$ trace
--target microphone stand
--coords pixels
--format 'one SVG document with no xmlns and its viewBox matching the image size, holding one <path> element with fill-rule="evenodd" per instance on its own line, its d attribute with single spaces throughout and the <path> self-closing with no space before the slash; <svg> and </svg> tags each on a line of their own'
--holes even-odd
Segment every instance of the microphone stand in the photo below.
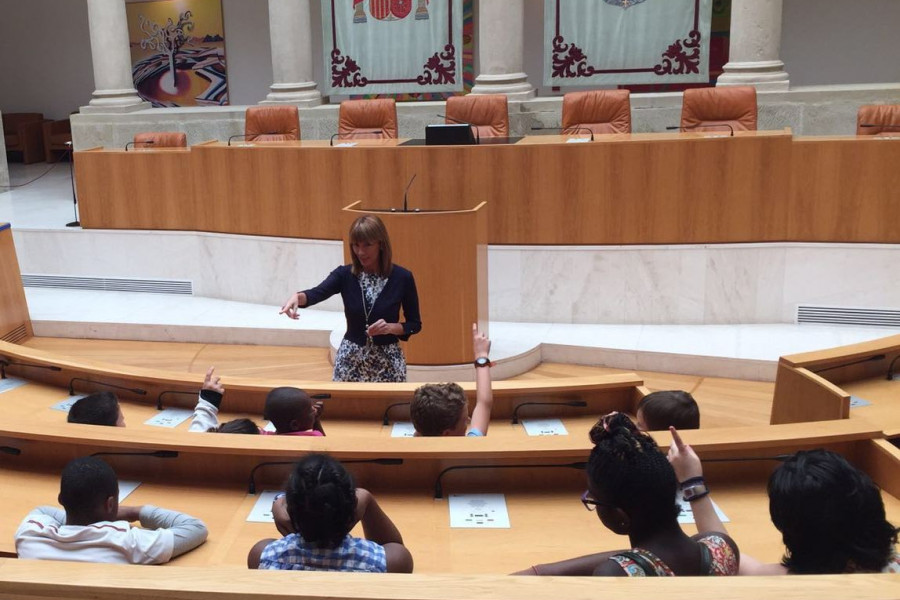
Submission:
<svg viewBox="0 0 900 600">
<path fill-rule="evenodd" d="M 75 187 L 73 166 L 74 160 L 73 143 L 70 141 L 66 143 L 70 166 L 70 179 L 72 192 L 74 220 L 66 224 L 66 227 L 80 227 L 81 225 L 79 219 L 77 205 L 77 199 Z"/>
<path fill-rule="evenodd" d="M 727 127 L 730 131 L 730 137 L 734 137 L 734 130 L 733 126 L 728 123 L 724 123 L 707 124 L 703 124 L 691 126 L 683 127 L 685 126 L 667 126 L 666 129 L 669 130 L 679 130 L 682 132 L 687 129 L 713 128 L 714 127 Z"/>
</svg>

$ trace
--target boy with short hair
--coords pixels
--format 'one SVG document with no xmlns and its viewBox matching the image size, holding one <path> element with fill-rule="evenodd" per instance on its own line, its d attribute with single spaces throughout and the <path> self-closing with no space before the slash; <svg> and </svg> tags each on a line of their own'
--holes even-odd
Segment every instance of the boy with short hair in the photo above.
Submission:
<svg viewBox="0 0 900 600">
<path fill-rule="evenodd" d="M 487 435 L 493 403 L 489 355 L 491 343 L 487 336 L 478 331 L 477 324 L 473 324 L 473 348 L 475 357 L 476 385 L 476 405 L 469 420 L 466 397 L 461 387 L 456 383 L 426 384 L 416 390 L 410 406 L 410 416 L 418 436 L 464 436 L 479 437 Z M 471 419 L 471 427 L 466 430 Z"/>
<path fill-rule="evenodd" d="M 279 387 L 270 391 L 266 398 L 264 418 L 272 422 L 276 429 L 275 434 L 262 430 L 261 434 L 268 435 L 325 436 L 320 420 L 323 409 L 323 402 L 314 402 L 305 391 L 292 387 Z"/>
<path fill-rule="evenodd" d="M 675 390 L 653 392 L 642 398 L 638 404 L 636 414 L 636 424 L 641 431 L 664 431 L 674 427 L 679 430 L 696 429 L 700 428 L 700 414 L 698 406 L 692 395 L 684 391 Z"/>
<path fill-rule="evenodd" d="M 101 391 L 86 396 L 76 401 L 70 408 L 67 419 L 69 423 L 125 427 L 125 420 L 117 397 L 114 393 L 107 391 Z"/>
<path fill-rule="evenodd" d="M 149 505 L 139 506 L 118 506 L 118 479 L 111 467 L 97 457 L 82 457 L 69 462 L 63 469 L 58 500 L 65 510 L 47 506 L 38 507 L 26 516 L 14 536 L 18 558 L 130 564 L 162 564 L 197 547 L 207 539 L 207 529 L 203 522 L 191 516 Z M 145 529 L 130 526 L 132 521 L 138 521 Z"/>
</svg>

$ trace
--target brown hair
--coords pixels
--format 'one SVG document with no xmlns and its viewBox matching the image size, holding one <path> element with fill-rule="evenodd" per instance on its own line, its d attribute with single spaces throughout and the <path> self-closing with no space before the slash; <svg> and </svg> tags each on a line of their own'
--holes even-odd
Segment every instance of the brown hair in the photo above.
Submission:
<svg viewBox="0 0 900 600">
<path fill-rule="evenodd" d="M 386 227 L 380 218 L 374 215 L 363 215 L 356 219 L 350 227 L 349 238 L 351 246 L 352 273 L 357 276 L 362 270 L 362 266 L 357 257 L 352 251 L 352 244 L 359 242 L 379 243 L 379 274 L 386 277 L 390 275 L 393 266 L 391 245 Z"/>
<path fill-rule="evenodd" d="M 674 391 L 659 391 L 651 393 L 641 399 L 637 406 L 637 410 L 642 412 L 643 419 L 649 431 L 656 431 L 667 430 L 671 425 L 679 430 L 696 429 L 700 428 L 700 413 L 698 405 L 693 397 L 686 391 L 672 390 Z"/>
<path fill-rule="evenodd" d="M 455 383 L 443 383 L 441 384 L 427 384 L 416 389 L 410 408 L 410 414 L 412 422 L 417 432 L 423 436 L 441 436 L 447 430 L 452 430 L 459 422 L 462 411 L 467 411 L 467 400 L 461 387 Z"/>
</svg>

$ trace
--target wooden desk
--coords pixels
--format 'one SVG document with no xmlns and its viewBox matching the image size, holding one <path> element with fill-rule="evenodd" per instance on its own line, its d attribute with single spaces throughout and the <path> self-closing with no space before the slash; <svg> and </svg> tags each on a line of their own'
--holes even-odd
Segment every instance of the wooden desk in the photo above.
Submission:
<svg viewBox="0 0 900 600">
<path fill-rule="evenodd" d="M 366 140 L 351 148 L 328 147 L 326 141 L 238 144 L 204 143 L 176 154 L 153 150 L 125 153 L 115 149 L 76 152 L 76 174 L 85 227 L 178 229 L 340 240 L 339 210 L 358 200 L 364 209 L 400 206 L 409 178 L 418 175 L 409 194 L 410 207 L 464 209 L 487 200 L 491 244 L 639 244 L 792 241 L 900 241 L 900 208 L 890 198 L 900 176 L 892 167 L 900 155 L 900 142 L 890 139 L 793 138 L 789 130 L 744 132 L 732 136 L 694 132 L 595 136 L 593 143 L 565 143 L 569 136 L 532 136 L 512 145 L 456 146 L 398 146 L 401 140 Z"/>
<path fill-rule="evenodd" d="M 28 310 L 11 231 L 10 224 L 0 222 L 0 308 L 0 339 L 6 342 L 17 343 L 32 337 L 33 331 Z"/>
</svg>

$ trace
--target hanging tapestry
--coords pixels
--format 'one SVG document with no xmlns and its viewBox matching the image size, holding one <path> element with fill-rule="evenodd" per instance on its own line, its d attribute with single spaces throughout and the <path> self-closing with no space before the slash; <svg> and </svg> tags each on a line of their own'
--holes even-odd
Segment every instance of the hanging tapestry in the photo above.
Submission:
<svg viewBox="0 0 900 600">
<path fill-rule="evenodd" d="M 544 63 L 544 84 L 548 86 L 591 86 L 635 83 L 646 84 L 708 82 L 709 54 L 712 0 L 545 0 Z"/>
<path fill-rule="evenodd" d="M 371 94 L 450 92 L 463 90 L 462 55 L 462 0 L 322 0 L 322 14 L 325 72 L 330 82 L 326 94 Z"/>
<path fill-rule="evenodd" d="M 152 103 L 154 107 L 169 107 L 228 104 L 228 94 L 223 16 L 221 0 L 164 0 L 126 3 L 134 86 L 141 98 Z"/>
</svg>

